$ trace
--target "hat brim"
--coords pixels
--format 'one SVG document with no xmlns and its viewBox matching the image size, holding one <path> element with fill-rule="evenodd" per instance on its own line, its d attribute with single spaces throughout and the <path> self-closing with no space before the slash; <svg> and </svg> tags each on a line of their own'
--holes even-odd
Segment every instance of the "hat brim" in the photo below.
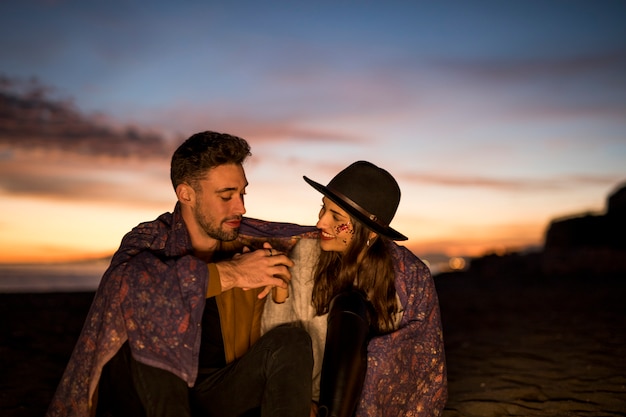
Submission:
<svg viewBox="0 0 626 417">
<path fill-rule="evenodd" d="M 369 228 L 383 236 L 396 241 L 404 241 L 409 239 L 402 234 L 388 226 L 386 227 L 372 221 L 366 216 L 356 210 L 348 203 L 325 186 L 312 180 L 305 176 L 302 178 L 310 185 L 343 209 L 344 210 Z"/>
</svg>

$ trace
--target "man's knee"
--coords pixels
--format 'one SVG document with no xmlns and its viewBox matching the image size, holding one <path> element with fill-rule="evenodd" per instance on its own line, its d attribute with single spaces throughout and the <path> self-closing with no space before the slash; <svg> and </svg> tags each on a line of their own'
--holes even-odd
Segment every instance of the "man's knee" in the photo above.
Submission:
<svg viewBox="0 0 626 417">
<path fill-rule="evenodd" d="M 312 343 L 311 338 L 307 331 L 300 327 L 292 325 L 282 325 L 274 328 L 267 332 L 265 336 L 269 338 L 272 342 L 281 352 L 281 357 L 292 357 L 301 360 L 312 360 Z"/>
<path fill-rule="evenodd" d="M 285 324 L 287 325 L 280 325 L 272 330 L 275 331 L 278 338 L 291 341 L 294 343 L 309 345 L 311 344 L 311 339 L 307 331 L 303 328 L 299 326 L 295 325 Z"/>
</svg>

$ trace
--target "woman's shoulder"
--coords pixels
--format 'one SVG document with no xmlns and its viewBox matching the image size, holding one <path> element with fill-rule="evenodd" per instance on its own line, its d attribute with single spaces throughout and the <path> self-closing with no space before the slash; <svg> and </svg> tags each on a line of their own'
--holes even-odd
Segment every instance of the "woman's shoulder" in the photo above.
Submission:
<svg viewBox="0 0 626 417">
<path fill-rule="evenodd" d="M 415 254 L 411 250 L 392 241 L 387 244 L 395 264 L 400 263 L 406 267 L 413 265 L 419 268 L 426 267 L 425 263 Z"/>
</svg>

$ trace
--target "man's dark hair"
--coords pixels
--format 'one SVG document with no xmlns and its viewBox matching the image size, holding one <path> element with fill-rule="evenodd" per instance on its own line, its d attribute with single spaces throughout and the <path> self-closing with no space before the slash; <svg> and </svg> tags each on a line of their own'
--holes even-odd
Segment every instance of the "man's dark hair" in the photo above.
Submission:
<svg viewBox="0 0 626 417">
<path fill-rule="evenodd" d="M 212 168 L 225 164 L 242 164 L 247 157 L 251 155 L 250 147 L 246 140 L 232 135 L 209 131 L 205 131 L 193 135 L 180 145 L 172 156 L 170 176 L 174 190 L 180 183 L 187 183 L 195 188 L 195 184 Z"/>
</svg>

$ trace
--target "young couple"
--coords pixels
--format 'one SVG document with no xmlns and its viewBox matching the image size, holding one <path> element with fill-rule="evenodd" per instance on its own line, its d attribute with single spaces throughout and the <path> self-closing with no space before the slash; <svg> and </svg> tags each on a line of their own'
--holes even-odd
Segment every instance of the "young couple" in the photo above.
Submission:
<svg viewBox="0 0 626 417">
<path fill-rule="evenodd" d="M 125 236 L 101 281 L 83 329 L 46 416 L 56 416 L 334 416 L 440 416 L 447 397 L 446 369 L 438 301 L 429 269 L 407 249 L 393 242 L 407 238 L 389 226 L 400 201 L 400 189 L 390 173 L 366 161 L 355 162 L 340 172 L 325 186 L 304 176 L 305 181 L 324 196 L 316 228 L 245 218 L 244 195 L 248 184 L 243 165 L 251 150 L 242 138 L 214 132 L 201 132 L 190 137 L 173 153 L 170 176 L 178 199 L 173 212 L 137 226 Z M 289 297 L 284 301 L 280 291 L 289 290 Z M 272 301 L 265 298 L 274 289 Z"/>
</svg>

